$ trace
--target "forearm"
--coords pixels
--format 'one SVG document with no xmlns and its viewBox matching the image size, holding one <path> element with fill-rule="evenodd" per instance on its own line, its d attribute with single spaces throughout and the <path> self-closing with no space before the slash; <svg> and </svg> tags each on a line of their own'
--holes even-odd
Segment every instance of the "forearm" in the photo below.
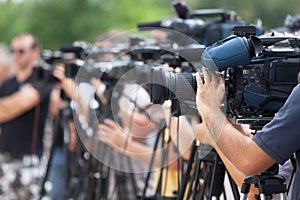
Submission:
<svg viewBox="0 0 300 200">
<path fill-rule="evenodd" d="M 262 149 L 254 142 L 250 136 L 244 134 L 238 130 L 228 121 L 220 109 L 219 111 L 214 111 L 213 120 L 210 121 L 210 124 L 206 124 L 209 129 L 209 131 L 217 145 L 224 154 L 232 163 L 236 167 L 246 175 L 251 175 L 258 174 L 268 168 L 268 166 L 271 166 L 274 161 L 270 159 Z"/>
<path fill-rule="evenodd" d="M 232 163 L 223 153 L 217 145 L 215 145 L 214 148 L 217 152 L 218 154 L 225 166 L 227 171 L 228 171 L 230 175 L 239 188 L 241 188 L 242 185 L 246 176 L 244 173 L 243 173 L 238 169 Z M 254 194 L 257 194 L 258 192 L 257 188 L 256 188 L 253 186 L 251 186 L 251 189 L 248 195 L 248 199 L 250 200 L 255 199 Z"/>
<path fill-rule="evenodd" d="M 121 151 L 125 154 L 133 158 L 148 164 L 151 160 L 154 153 L 154 151 L 153 147 L 148 146 L 135 141 L 133 141 L 129 143 L 124 151 Z M 154 166 L 159 166 L 160 158 L 159 159 L 160 155 L 157 151 L 156 153 L 153 162 Z"/>
<path fill-rule="evenodd" d="M 75 84 L 74 80 L 68 78 L 64 78 L 66 79 L 61 80 L 61 87 L 65 93 L 68 98 L 72 99 L 76 97 L 75 94 L 76 96 L 75 92 L 75 88 L 76 84 Z"/>
<path fill-rule="evenodd" d="M 22 93 L 18 92 L 16 92 L 10 96 L 2 98 L 1 97 L 0 104 L 0 123 L 3 123 L 13 119 L 19 116 L 27 111 L 31 109 L 36 105 L 38 104 L 38 97 L 29 101 L 29 100 L 25 98 L 26 99 L 23 98 Z"/>
<path fill-rule="evenodd" d="M 227 170 L 239 188 L 241 188 L 242 183 L 243 185 L 244 178 L 247 176 L 237 168 L 225 155 L 221 150 L 211 135 L 209 134 L 205 124 L 201 123 L 202 124 L 198 124 L 195 128 L 195 135 L 198 140 L 202 143 L 208 144 L 213 146 L 216 151 L 224 164 Z M 258 191 L 253 187 L 252 186 L 251 191 L 248 196 L 250 200 L 251 198 L 252 200 L 253 195 Z M 242 134 L 244 134 L 249 136 L 249 134 L 246 130 L 246 132 Z"/>
<path fill-rule="evenodd" d="M 173 169 L 177 169 L 177 165 L 176 162 L 178 158 L 178 156 L 173 150 L 173 146 L 174 145 L 170 144 L 169 149 L 163 148 L 165 149 L 159 148 L 155 151 L 154 151 L 153 147 L 145 145 L 135 141 L 131 141 L 128 145 L 125 151 L 121 151 L 131 157 L 150 165 L 151 159 L 153 159 L 153 166 L 156 167 L 161 167 L 162 157 L 164 154 L 163 158 L 167 160 L 168 161 L 164 164 L 165 168 L 167 165 Z M 164 151 L 169 151 L 167 152 Z"/>
<path fill-rule="evenodd" d="M 88 119 L 89 106 L 83 98 L 85 97 L 79 96 L 78 86 L 77 88 L 75 81 L 74 80 L 69 78 L 66 78 L 61 81 L 61 86 L 67 97 L 71 99 L 77 103 L 80 109 L 80 113 L 85 119 L 87 123 Z"/>
</svg>

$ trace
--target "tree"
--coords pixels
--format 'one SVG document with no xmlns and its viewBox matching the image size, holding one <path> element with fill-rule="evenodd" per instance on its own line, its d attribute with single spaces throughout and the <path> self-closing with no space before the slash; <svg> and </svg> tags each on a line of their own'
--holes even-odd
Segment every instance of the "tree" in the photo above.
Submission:
<svg viewBox="0 0 300 200">
<path fill-rule="evenodd" d="M 263 21 L 263 25 L 267 30 L 278 27 L 283 26 L 285 18 L 287 14 L 293 14 L 291 15 L 299 14 L 299 8 L 300 4 L 298 0 L 288 0 L 284 2 L 281 0 L 268 0 L 260 1 L 262 0 L 243 1 L 229 0 L 225 1 L 195 0 L 188 0 L 189 5 L 194 9 L 220 8 L 236 11 L 241 18 L 247 22 L 252 23 L 257 19 L 261 19 Z"/>
<path fill-rule="evenodd" d="M 35 34 L 40 40 L 44 48 L 52 49 L 56 49 L 63 44 L 69 44 L 76 40 L 84 40 L 88 42 L 93 42 L 97 36 L 105 32 L 110 29 L 115 28 L 122 30 L 135 29 L 138 22 L 157 20 L 167 16 L 173 15 L 173 12 L 168 5 L 169 3 L 165 1 L 158 2 L 153 0 L 130 1 L 118 0 L 103 1 L 89 0 L 32 0 L 28 1 L 21 1 L 19 4 L 12 1 L 8 1 L 0 3 L 0 8 L 5 12 L 1 12 L 2 19 L 6 19 L 8 23 L 0 20 L 0 30 L 3 35 L 0 35 L 0 40 L 8 43 L 14 35 L 20 32 L 29 32 Z"/>
</svg>

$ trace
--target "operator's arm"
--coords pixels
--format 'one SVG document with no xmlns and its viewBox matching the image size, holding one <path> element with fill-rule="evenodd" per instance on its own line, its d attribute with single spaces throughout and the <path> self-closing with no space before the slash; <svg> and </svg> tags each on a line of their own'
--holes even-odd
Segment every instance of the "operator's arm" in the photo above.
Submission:
<svg viewBox="0 0 300 200">
<path fill-rule="evenodd" d="M 224 154 L 221 150 L 218 145 L 217 146 L 209 133 L 208 134 L 208 129 L 204 123 L 200 123 L 202 124 L 198 124 L 194 125 L 195 136 L 197 140 L 198 140 L 202 143 L 208 144 L 213 146 L 213 147 L 216 151 L 224 164 L 227 170 L 239 188 L 241 188 L 242 185 L 246 176 L 246 175 L 236 168 L 236 166 L 232 164 L 232 163 Z M 257 189 L 252 186 L 248 196 L 249 199 L 255 199 L 254 194 L 257 194 Z M 242 127 L 237 128 L 242 131 L 244 135 L 251 137 L 250 133 L 248 132 L 244 132 L 246 130 Z"/>
<path fill-rule="evenodd" d="M 223 98 L 224 97 L 225 89 L 224 79 L 213 74 L 208 73 L 207 69 L 203 69 L 204 77 L 204 84 L 199 74 L 197 76 L 197 105 L 199 113 L 209 130 L 212 139 L 232 164 L 244 174 L 247 175 L 255 175 L 269 168 L 269 167 L 276 162 L 268 155 L 253 141 L 251 137 L 245 135 L 235 128 L 226 118 L 224 114 L 220 109 Z"/>
<path fill-rule="evenodd" d="M 83 98 L 86 98 L 81 96 L 78 93 L 78 87 L 76 84 L 75 80 L 66 77 L 65 74 L 65 66 L 62 64 L 58 64 L 55 68 L 53 74 L 59 81 L 61 89 L 64 91 L 67 97 L 75 101 L 79 106 L 80 110 L 80 115 L 81 113 L 83 117 L 84 116 L 86 123 L 88 120 L 88 113 L 89 105 L 86 103 L 85 103 Z"/>
<path fill-rule="evenodd" d="M 24 86 L 23 86 L 21 90 L 12 94 L 12 95 L 5 97 L 1 98 L 0 103 L 0 123 L 3 123 L 13 119 L 21 115 L 35 106 L 40 102 L 40 96 L 37 90 L 30 85 L 29 84 Z"/>
<path fill-rule="evenodd" d="M 127 150 L 123 152 L 127 155 L 143 162 L 149 164 L 154 153 L 156 154 L 155 155 L 153 165 L 155 167 L 161 167 L 161 163 L 162 159 L 161 157 L 164 153 L 160 146 L 155 152 L 154 152 L 154 151 L 153 147 L 145 145 L 141 143 L 135 141 L 131 141 L 128 145 Z M 177 160 L 178 156 L 173 150 L 173 144 L 171 143 L 169 147 L 168 153 L 165 157 L 164 159 L 168 159 L 168 163 L 164 163 L 166 164 L 163 166 L 168 166 L 170 170 L 171 169 L 177 169 Z"/>
<path fill-rule="evenodd" d="M 133 140 L 130 134 L 125 132 L 117 123 L 110 119 L 106 119 L 103 124 L 99 124 L 99 130 L 98 135 L 100 140 L 106 143 L 111 145 L 114 149 L 131 157 L 146 163 L 150 163 L 153 154 L 155 153 L 154 162 L 154 167 L 160 167 L 162 159 L 161 157 L 164 153 L 163 151 L 167 148 L 162 149 L 160 144 L 154 153 L 154 148 L 145 144 L 139 142 L 135 140 Z M 167 156 L 164 158 L 167 159 L 168 157 L 168 163 L 165 164 L 166 167 L 168 164 L 170 169 L 177 169 L 177 164 L 178 154 L 174 150 L 174 143 L 170 142 Z M 161 144 L 161 142 L 158 143 Z"/>
</svg>

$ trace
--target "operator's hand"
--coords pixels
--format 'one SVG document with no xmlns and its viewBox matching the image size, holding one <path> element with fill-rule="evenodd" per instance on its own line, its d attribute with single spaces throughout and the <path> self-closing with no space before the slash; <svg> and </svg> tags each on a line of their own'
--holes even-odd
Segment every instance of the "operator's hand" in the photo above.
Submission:
<svg viewBox="0 0 300 200">
<path fill-rule="evenodd" d="M 63 82 L 66 77 L 65 76 L 65 68 L 64 64 L 57 64 L 54 69 L 53 73 L 54 77 L 58 79 L 60 81 L 58 82 Z"/>
<path fill-rule="evenodd" d="M 109 119 L 105 119 L 103 124 L 100 124 L 99 126 L 98 133 L 98 137 L 101 141 L 106 143 L 110 145 L 116 149 L 117 150 L 122 151 L 126 151 L 127 145 L 129 145 L 132 139 L 130 135 L 115 122 L 113 120 Z"/>
<path fill-rule="evenodd" d="M 197 95 L 196 99 L 197 107 L 199 113 L 203 121 L 205 121 L 208 126 L 210 125 L 214 117 L 214 113 L 220 111 L 221 104 L 224 97 L 225 91 L 225 82 L 223 77 L 219 75 L 211 73 L 208 72 L 206 68 L 203 67 L 202 69 L 204 76 L 204 83 L 203 81 L 199 74 L 196 75 L 197 85 Z"/>
<path fill-rule="evenodd" d="M 193 128 L 195 136 L 195 137 L 199 142 L 204 144 L 208 144 L 212 146 L 216 145 L 215 144 L 215 142 L 212 137 L 209 133 L 209 131 L 205 123 L 201 122 L 203 123 L 197 123 L 193 122 Z"/>
<path fill-rule="evenodd" d="M 95 87 L 96 89 L 96 93 L 100 100 L 102 104 L 107 105 L 108 101 L 107 98 L 106 98 L 104 93 L 106 89 L 106 85 L 99 79 L 93 78 L 91 78 L 91 82 Z"/>
<path fill-rule="evenodd" d="M 61 87 L 64 91 L 68 98 L 73 99 L 78 98 L 76 97 L 74 92 L 75 88 L 76 85 L 74 80 L 70 78 L 66 78 L 65 73 L 65 65 L 63 64 L 57 64 L 55 67 L 53 74 L 59 81 Z"/>
</svg>

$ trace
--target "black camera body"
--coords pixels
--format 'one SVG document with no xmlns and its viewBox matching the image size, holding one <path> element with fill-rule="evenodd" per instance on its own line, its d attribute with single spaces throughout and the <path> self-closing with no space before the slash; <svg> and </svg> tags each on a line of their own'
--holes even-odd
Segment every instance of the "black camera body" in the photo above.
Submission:
<svg viewBox="0 0 300 200">
<path fill-rule="evenodd" d="M 207 46 L 212 44 L 231 35 L 233 30 L 235 26 L 239 26 L 250 25 L 242 20 L 241 21 L 235 12 L 230 10 L 218 9 L 202 9 L 200 10 L 195 10 L 191 11 L 185 10 L 185 15 L 179 14 L 181 17 L 169 19 L 164 19 L 160 21 L 155 22 L 141 23 L 137 25 L 140 30 L 145 30 L 159 28 L 167 29 L 184 34 L 200 44 Z M 264 33 L 264 28 L 256 25 L 256 35 L 260 35 Z M 172 33 L 170 33 L 169 36 L 172 41 Z"/>
<path fill-rule="evenodd" d="M 262 109 L 267 111 L 274 112 L 278 111 L 282 106 L 291 92 L 293 88 L 297 83 L 297 75 L 299 71 L 299 59 L 291 58 L 293 59 L 279 60 L 258 64 L 251 64 L 243 66 L 243 86 L 244 102 L 252 106 L 257 109 Z"/>
<path fill-rule="evenodd" d="M 287 37 L 264 36 L 258 37 L 252 35 L 244 34 L 241 36 L 232 36 L 216 43 L 208 47 L 202 55 L 202 63 L 211 70 L 225 71 L 226 75 L 227 97 L 228 104 L 227 109 L 230 117 L 236 117 L 238 122 L 252 125 L 254 129 L 259 129 L 266 123 L 272 119 L 276 113 L 284 104 L 292 90 L 298 83 L 297 78 L 300 68 L 300 56 L 299 49 L 300 39 L 295 36 Z"/>
<path fill-rule="evenodd" d="M 299 59 L 292 58 L 288 59 L 271 61 L 266 61 L 262 63 L 248 64 L 241 67 L 228 69 L 230 74 L 226 81 L 228 106 L 228 113 L 229 117 L 235 117 L 239 123 L 252 125 L 252 129 L 259 129 L 273 118 L 275 114 L 284 104 L 292 90 L 297 84 L 297 75 L 300 69 L 299 63 Z"/>
</svg>

